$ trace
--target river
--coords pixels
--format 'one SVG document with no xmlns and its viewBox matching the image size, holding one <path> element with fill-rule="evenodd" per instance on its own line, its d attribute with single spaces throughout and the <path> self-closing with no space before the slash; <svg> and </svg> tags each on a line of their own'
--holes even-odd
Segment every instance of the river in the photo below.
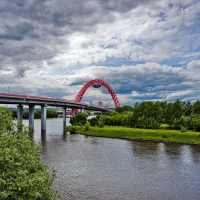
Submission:
<svg viewBox="0 0 200 200">
<path fill-rule="evenodd" d="M 136 141 L 118 139 L 100 138 L 68 133 L 64 137 L 62 133 L 62 118 L 47 119 L 47 130 L 46 137 L 41 137 L 40 126 L 40 120 L 35 120 L 35 128 L 34 139 L 39 142 L 44 146 L 44 151 L 42 157 L 43 161 L 52 169 L 53 167 L 57 172 L 57 176 L 53 187 L 57 189 L 64 199 L 68 200 L 161 200 L 200 200 L 200 146 L 191 145 L 175 144 L 158 142 Z M 25 119 L 24 124 L 28 123 Z"/>
</svg>

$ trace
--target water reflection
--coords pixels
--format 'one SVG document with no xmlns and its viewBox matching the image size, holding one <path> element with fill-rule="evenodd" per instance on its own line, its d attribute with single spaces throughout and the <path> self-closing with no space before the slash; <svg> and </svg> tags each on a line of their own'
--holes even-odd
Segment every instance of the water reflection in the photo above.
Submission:
<svg viewBox="0 0 200 200">
<path fill-rule="evenodd" d="M 132 149 L 134 156 L 136 156 L 145 159 L 143 158 L 148 159 L 152 159 L 152 155 L 156 156 L 158 154 L 159 144 L 158 142 L 147 141 L 143 141 L 135 140 L 134 141 L 130 141 L 130 142 L 132 145 Z"/>
<path fill-rule="evenodd" d="M 41 144 L 44 148 L 46 145 L 46 133 L 41 133 Z"/>
</svg>

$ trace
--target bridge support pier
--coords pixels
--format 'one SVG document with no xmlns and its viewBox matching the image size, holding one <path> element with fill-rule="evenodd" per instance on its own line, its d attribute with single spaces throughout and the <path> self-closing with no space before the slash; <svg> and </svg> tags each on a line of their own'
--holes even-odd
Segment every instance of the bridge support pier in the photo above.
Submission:
<svg viewBox="0 0 200 200">
<path fill-rule="evenodd" d="M 29 126 L 31 126 L 34 130 L 34 104 L 30 104 L 29 107 Z"/>
<path fill-rule="evenodd" d="M 75 117 L 75 108 L 72 108 L 72 117 Z"/>
<path fill-rule="evenodd" d="M 41 105 L 41 132 L 42 134 L 46 134 L 46 105 Z"/>
<path fill-rule="evenodd" d="M 64 107 L 63 110 L 63 134 L 66 134 L 66 107 Z"/>
<path fill-rule="evenodd" d="M 20 104 L 16 107 L 18 107 L 17 116 L 17 120 L 21 121 L 22 123 L 23 119 L 23 106 L 24 105 Z"/>
<path fill-rule="evenodd" d="M 81 111 L 82 114 L 84 112 L 84 108 L 81 108 L 80 112 Z"/>
</svg>

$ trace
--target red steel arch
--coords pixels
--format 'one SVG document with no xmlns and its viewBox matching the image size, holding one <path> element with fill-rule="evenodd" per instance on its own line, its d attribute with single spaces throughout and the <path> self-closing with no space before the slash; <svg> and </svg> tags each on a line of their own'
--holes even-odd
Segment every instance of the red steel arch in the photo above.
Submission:
<svg viewBox="0 0 200 200">
<path fill-rule="evenodd" d="M 77 95 L 75 99 L 75 102 L 81 102 L 82 98 L 84 94 L 88 88 L 90 86 L 94 83 L 99 83 L 104 86 L 106 87 L 110 94 L 114 102 L 116 108 L 121 107 L 120 104 L 120 103 L 116 95 L 110 86 L 104 81 L 100 79 L 94 79 L 90 81 L 85 84 L 82 88 Z"/>
</svg>

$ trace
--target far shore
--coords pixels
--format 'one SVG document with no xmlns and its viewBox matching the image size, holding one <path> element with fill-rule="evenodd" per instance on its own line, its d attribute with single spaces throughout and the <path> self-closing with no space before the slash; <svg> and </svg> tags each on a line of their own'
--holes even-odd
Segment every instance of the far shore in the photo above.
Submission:
<svg viewBox="0 0 200 200">
<path fill-rule="evenodd" d="M 126 127 L 106 126 L 102 127 L 104 128 L 90 126 L 88 131 L 85 130 L 85 126 L 68 126 L 67 129 L 68 130 L 74 133 L 76 133 L 90 136 L 101 137 L 116 138 L 121 139 L 140 140 L 144 140 L 160 142 L 169 142 L 187 144 L 193 144 L 200 145 L 200 132 L 192 131 L 181 132 L 180 130 L 157 129 L 148 129 L 130 128 Z"/>
</svg>

